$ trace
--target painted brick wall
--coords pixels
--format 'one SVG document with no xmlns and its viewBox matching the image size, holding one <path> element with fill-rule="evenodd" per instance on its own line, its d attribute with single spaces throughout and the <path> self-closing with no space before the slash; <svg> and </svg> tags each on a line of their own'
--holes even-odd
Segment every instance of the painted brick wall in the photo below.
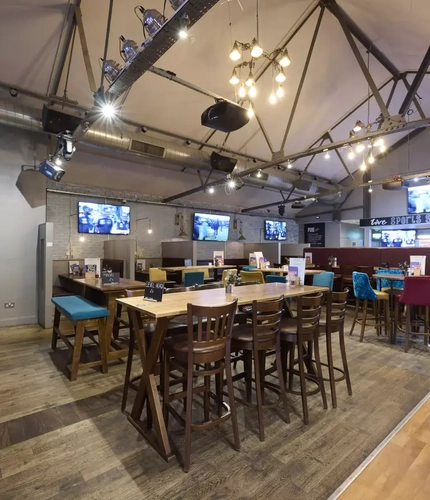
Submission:
<svg viewBox="0 0 430 500">
<path fill-rule="evenodd" d="M 67 252 L 71 251 L 72 258 L 93 257 L 103 257 L 103 240 L 111 238 L 124 238 L 124 236 L 92 235 L 83 235 L 78 233 L 77 210 L 78 201 L 84 201 L 101 203 L 105 200 L 93 196 L 104 196 L 107 203 L 119 204 L 118 199 L 124 199 L 131 208 L 131 231 L 130 238 L 137 239 L 138 251 L 138 256 L 148 258 L 161 257 L 161 241 L 170 241 L 176 239 L 179 233 L 179 226 L 174 225 L 176 212 L 182 212 L 184 216 L 185 230 L 191 240 L 192 226 L 192 216 L 196 210 L 221 213 L 214 205 L 202 204 L 192 206 L 184 202 L 182 206 L 177 208 L 170 206 L 154 204 L 159 202 L 158 198 L 146 195 L 140 195 L 128 192 L 119 192 L 70 185 L 61 187 L 61 193 L 47 192 L 47 222 L 54 222 L 54 259 L 65 258 Z M 264 241 L 263 228 L 266 215 L 254 216 L 238 214 L 243 224 L 243 232 L 248 243 Z M 292 219 L 285 219 L 287 223 L 287 243 L 298 243 L 298 224 Z M 224 244 L 214 243 L 207 243 L 199 247 L 197 259 L 211 258 L 212 250 L 222 248 Z M 228 245 L 230 257 L 241 257 L 237 249 L 238 245 Z M 234 230 L 231 223 L 229 241 L 234 242 L 239 236 L 238 230 Z M 148 234 L 149 220 L 135 221 L 144 217 L 150 217 L 152 225 L 153 234 Z M 238 207 L 222 207 L 227 211 L 238 211 Z M 59 185 L 49 184 L 48 189 L 56 189 Z M 78 194 L 64 194 L 66 192 Z"/>
</svg>

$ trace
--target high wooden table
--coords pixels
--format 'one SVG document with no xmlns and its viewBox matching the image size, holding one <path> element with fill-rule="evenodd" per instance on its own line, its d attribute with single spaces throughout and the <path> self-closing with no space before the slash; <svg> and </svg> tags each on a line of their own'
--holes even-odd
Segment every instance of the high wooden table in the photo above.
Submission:
<svg viewBox="0 0 430 500">
<path fill-rule="evenodd" d="M 135 333 L 145 342 L 145 336 L 143 331 L 139 329 L 139 317 L 142 313 L 157 320 L 155 331 L 149 346 L 140 353 L 143 371 L 131 413 L 127 418 L 138 431 L 165 460 L 169 461 L 173 458 L 166 427 L 163 417 L 162 408 L 157 390 L 156 369 L 170 319 L 175 316 L 187 314 L 187 303 L 204 306 L 218 306 L 227 304 L 237 298 L 239 306 L 250 304 L 255 300 L 268 300 L 277 298 L 282 295 L 286 297 L 294 297 L 306 295 L 318 292 L 326 292 L 328 288 L 313 286 L 287 286 L 282 283 L 273 283 L 234 288 L 233 294 L 226 294 L 224 288 L 163 295 L 163 302 L 157 302 L 145 301 L 142 297 L 124 298 L 117 299 L 117 303 L 126 307 L 129 311 Z M 153 421 L 155 433 L 141 420 L 144 405 L 147 400 Z"/>
<path fill-rule="evenodd" d="M 121 346 L 117 341 L 119 328 L 120 324 L 116 309 L 116 299 L 126 295 L 125 291 L 128 289 L 142 289 L 145 285 L 143 282 L 120 278 L 120 284 L 102 284 L 102 280 L 94 278 L 88 279 L 72 275 L 59 275 L 60 283 L 63 288 L 68 291 L 80 295 L 93 302 L 108 309 L 110 314 L 107 320 L 106 329 L 108 353 L 107 352 L 108 361 L 128 356 L 128 347 Z M 114 350 L 109 350 L 110 345 Z"/>
</svg>

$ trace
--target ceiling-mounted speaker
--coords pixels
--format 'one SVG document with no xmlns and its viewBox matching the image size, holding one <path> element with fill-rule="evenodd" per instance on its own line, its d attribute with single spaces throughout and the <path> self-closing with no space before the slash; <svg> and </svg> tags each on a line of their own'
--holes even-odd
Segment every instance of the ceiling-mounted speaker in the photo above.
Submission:
<svg viewBox="0 0 430 500">
<path fill-rule="evenodd" d="M 232 173 L 237 163 L 237 160 L 232 158 L 221 155 L 215 152 L 212 152 L 210 159 L 211 166 L 214 170 L 224 172 L 222 173 L 230 174 Z"/>
<path fill-rule="evenodd" d="M 72 132 L 79 126 L 82 120 L 80 117 L 62 112 L 47 105 L 43 105 L 42 119 L 43 131 L 54 134 L 58 134 L 68 130 Z"/>
<path fill-rule="evenodd" d="M 201 117 L 201 125 L 223 132 L 231 132 L 239 129 L 246 125 L 249 121 L 248 110 L 232 103 L 221 101 L 215 104 L 204 111 Z"/>
</svg>

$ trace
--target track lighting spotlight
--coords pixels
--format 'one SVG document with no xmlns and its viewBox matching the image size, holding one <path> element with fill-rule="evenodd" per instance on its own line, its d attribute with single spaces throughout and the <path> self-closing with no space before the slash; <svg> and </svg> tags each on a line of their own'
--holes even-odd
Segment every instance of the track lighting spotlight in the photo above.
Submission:
<svg viewBox="0 0 430 500">
<path fill-rule="evenodd" d="M 263 50 L 259 44 L 256 38 L 254 38 L 251 43 L 251 56 L 254 58 L 258 58 L 263 54 Z"/>
<path fill-rule="evenodd" d="M 234 42 L 234 44 L 229 56 L 231 60 L 236 61 L 240 59 L 241 57 L 241 53 L 239 49 L 239 46 L 237 42 Z"/>
</svg>

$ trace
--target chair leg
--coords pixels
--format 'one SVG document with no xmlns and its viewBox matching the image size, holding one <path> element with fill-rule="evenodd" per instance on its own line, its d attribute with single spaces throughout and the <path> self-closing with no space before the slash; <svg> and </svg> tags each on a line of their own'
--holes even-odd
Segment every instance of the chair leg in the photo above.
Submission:
<svg viewBox="0 0 430 500">
<path fill-rule="evenodd" d="M 81 355 L 85 330 L 83 323 L 78 323 L 75 333 L 75 340 L 73 352 L 71 374 L 71 381 L 75 381 L 77 378 Z"/>
<path fill-rule="evenodd" d="M 244 350 L 243 353 L 243 360 L 245 377 L 246 395 L 246 399 L 248 403 L 251 403 L 252 397 L 252 351 Z"/>
<path fill-rule="evenodd" d="M 125 375 L 121 408 L 122 413 L 125 410 L 127 402 L 130 379 L 131 374 L 133 357 L 134 353 L 134 346 L 135 342 L 134 337 L 134 332 L 133 328 L 130 328 L 129 347 Z"/>
<path fill-rule="evenodd" d="M 53 330 L 52 335 L 51 346 L 52 350 L 55 350 L 57 346 L 58 335 L 57 332 L 59 328 L 61 316 L 61 312 L 56 308 L 55 310 L 54 317 Z"/>
<path fill-rule="evenodd" d="M 315 361 L 317 372 L 317 376 L 319 383 L 324 410 L 328 408 L 326 395 L 324 382 L 323 377 L 321 361 L 319 347 L 319 336 L 318 331 L 315 334 L 314 341 Z"/>
<path fill-rule="evenodd" d="M 235 450 L 240 451 L 240 442 L 238 426 L 236 407 L 232 377 L 232 370 L 230 361 L 227 358 L 225 364 L 226 379 L 228 395 L 230 407 L 232 424 L 234 440 L 234 446 Z"/>
<path fill-rule="evenodd" d="M 188 472 L 190 468 L 191 446 L 191 435 L 192 413 L 193 391 L 193 363 L 188 363 L 187 384 L 186 412 L 185 421 L 185 442 L 184 465 L 184 471 Z"/>
<path fill-rule="evenodd" d="M 358 298 L 356 298 L 356 302 L 355 306 L 354 317 L 352 325 L 350 332 L 350 335 L 352 335 L 355 325 L 357 321 L 359 310 L 359 308 L 360 302 Z"/>
<path fill-rule="evenodd" d="M 299 375 L 300 379 L 301 393 L 303 413 L 303 418 L 305 425 L 309 425 L 309 418 L 307 400 L 306 387 L 306 383 L 304 365 L 304 355 L 303 344 L 300 339 L 297 343 L 298 351 L 298 355 Z"/>
<path fill-rule="evenodd" d="M 263 389 L 261 382 L 261 374 L 260 370 L 264 371 L 264 367 L 260 367 L 260 359 L 259 352 L 254 348 L 254 366 L 256 386 L 257 406 L 257 410 L 259 426 L 259 432 L 260 442 L 265 440 L 264 430 L 263 411 Z"/>
<path fill-rule="evenodd" d="M 346 382 L 347 386 L 347 390 L 349 395 L 352 396 L 352 387 L 350 379 L 349 369 L 348 365 L 345 345 L 344 330 L 343 326 L 342 326 L 340 331 L 339 332 L 339 341 L 340 349 L 345 377 Z"/>
<path fill-rule="evenodd" d="M 287 400 L 285 383 L 284 374 L 285 373 L 282 366 L 281 353 L 281 348 L 280 335 L 278 335 L 276 341 L 276 364 L 279 383 L 281 395 L 281 399 L 283 404 L 284 409 L 287 423 L 290 423 L 290 419 Z"/>
<path fill-rule="evenodd" d="M 406 316 L 405 335 L 405 351 L 407 354 L 409 347 L 409 338 L 411 330 L 411 309 L 410 305 L 406 305 Z"/>
<path fill-rule="evenodd" d="M 368 302 L 369 301 L 365 300 L 363 302 L 363 313 L 361 331 L 360 338 L 360 342 L 363 342 L 366 324 L 367 314 Z"/>
<path fill-rule="evenodd" d="M 334 366 L 332 347 L 332 342 L 331 333 L 327 332 L 326 335 L 326 340 L 327 360 L 329 376 L 331 396 L 332 402 L 332 407 L 335 408 L 337 407 L 337 402 L 335 381 Z"/>
</svg>

